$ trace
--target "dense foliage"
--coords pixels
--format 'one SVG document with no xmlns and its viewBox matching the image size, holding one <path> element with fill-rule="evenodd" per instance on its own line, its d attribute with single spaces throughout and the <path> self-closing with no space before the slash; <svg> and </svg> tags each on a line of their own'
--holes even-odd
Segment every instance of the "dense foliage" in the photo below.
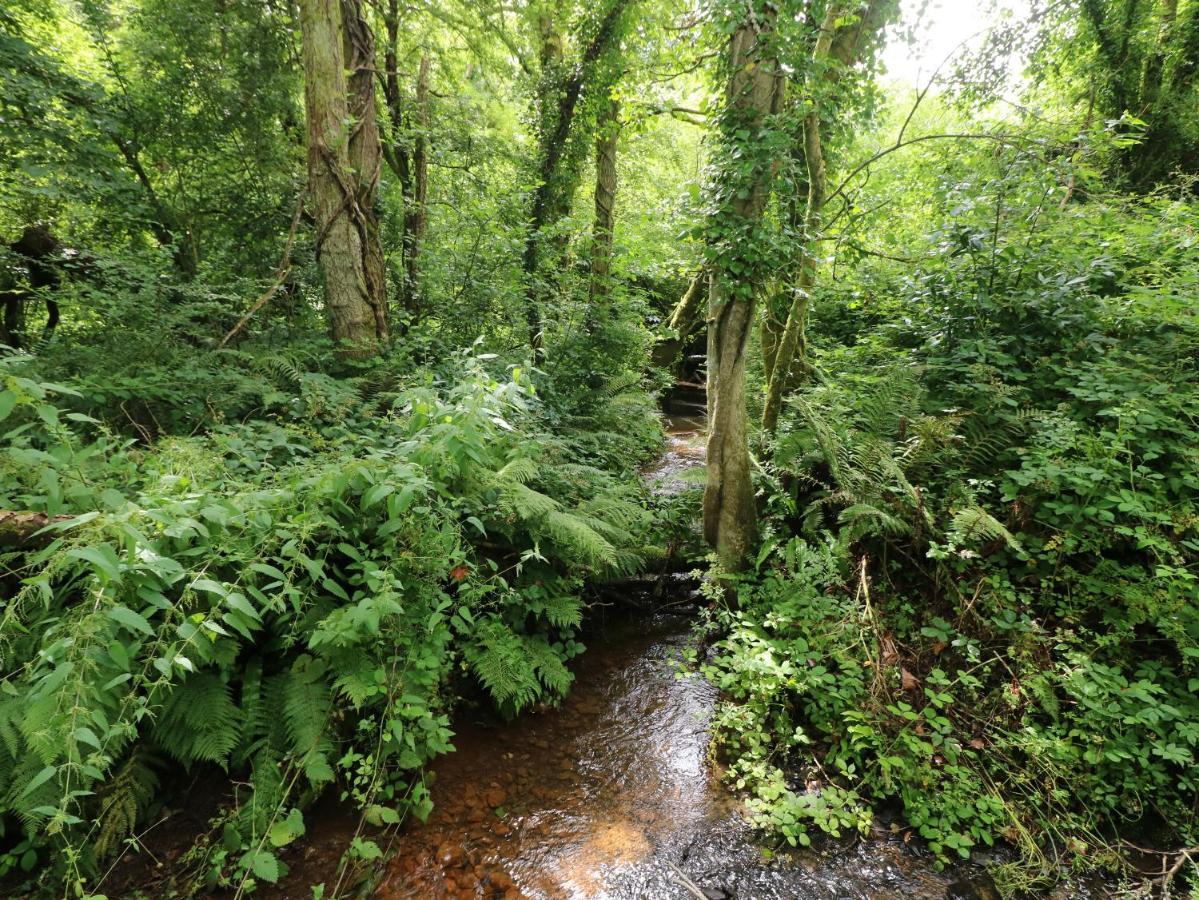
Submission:
<svg viewBox="0 0 1199 900">
<path fill-rule="evenodd" d="M 728 634 L 708 672 L 732 699 L 719 724 L 737 785 L 749 789 L 762 823 L 793 843 L 868 826 L 879 802 L 897 803 L 903 823 L 946 860 L 1005 840 L 1021 849 L 1007 873 L 1010 888 L 1052 877 L 1056 864 L 1117 864 L 1120 838 L 1141 835 L 1146 843 L 1194 844 L 1199 706 L 1199 608 L 1197 604 L 1199 399 L 1193 295 L 1199 276 L 1199 222 L 1187 186 L 1138 197 L 1107 193 L 1091 172 L 1086 203 L 1062 199 L 1066 181 L 1032 144 L 995 152 L 925 151 L 937 175 L 916 190 L 881 177 L 877 191 L 892 204 L 922 203 L 918 217 L 895 216 L 848 275 L 821 295 L 816 320 L 813 382 L 792 397 L 763 483 L 771 528 L 753 574 L 739 590 L 739 607 L 717 616 Z"/>
<path fill-rule="evenodd" d="M 1199 0 L 1038 0 L 992 24 L 915 87 L 884 78 L 885 45 L 921 43 L 920 5 L 886 0 L 446 0 L 10 0 L 0 10 L 0 892 L 103 897 L 112 873 L 191 778 L 213 783 L 210 826 L 180 863 L 182 891 L 222 886 L 240 897 L 280 878 L 313 801 L 331 794 L 358 807 L 365 826 L 392 826 L 429 812 L 426 766 L 452 747 L 452 713 L 468 704 L 508 717 L 567 692 L 591 583 L 630 575 L 672 547 L 713 546 L 702 671 L 724 691 L 713 736 L 770 845 L 863 831 L 883 817 L 945 865 L 986 846 L 1009 894 L 1097 865 L 1129 875 L 1132 844 L 1153 860 L 1162 892 L 1195 878 L 1199 697 L 1199 215 L 1195 202 L 1199 131 Z M 674 379 L 707 379 L 710 420 L 706 497 L 651 498 L 638 473 L 662 442 L 654 397 Z M 383 853 L 363 832 L 347 858 L 368 863 Z"/>
</svg>

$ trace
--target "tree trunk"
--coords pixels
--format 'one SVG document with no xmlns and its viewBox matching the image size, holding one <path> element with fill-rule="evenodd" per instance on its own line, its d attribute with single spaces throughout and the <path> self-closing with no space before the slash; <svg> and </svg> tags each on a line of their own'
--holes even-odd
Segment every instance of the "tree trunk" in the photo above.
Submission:
<svg viewBox="0 0 1199 900">
<path fill-rule="evenodd" d="M 577 168 L 566 158 L 569 138 L 581 96 L 588 86 L 599 58 L 616 43 L 619 18 L 631 0 L 613 0 L 577 64 L 565 72 L 565 81 L 558 84 L 543 74 L 540 104 L 542 108 L 535 188 L 527 222 L 522 266 L 526 287 L 526 319 L 531 347 L 538 362 L 543 358 L 543 322 L 541 306 L 542 291 L 538 281 L 543 230 L 563 215 L 568 208 L 577 178 Z M 548 27 L 542 21 L 542 66 L 550 74 L 563 68 L 558 58 L 561 43 L 552 26 Z"/>
<path fill-rule="evenodd" d="M 404 305 L 415 322 L 419 317 L 422 305 L 421 296 L 420 255 L 427 227 L 429 57 L 426 53 L 420 59 L 415 94 L 415 132 L 412 139 L 412 175 L 410 192 L 405 194 L 403 246 L 404 254 Z"/>
<path fill-rule="evenodd" d="M 343 4 L 337 0 L 300 0 L 310 185 L 317 229 L 316 248 L 324 278 L 326 308 L 332 338 L 345 344 L 347 356 L 371 356 L 388 337 L 377 220 L 372 205 L 377 182 L 379 152 L 372 93 L 369 103 L 361 92 L 363 24 L 355 0 L 344 2 L 354 19 L 348 31 L 343 21 Z M 358 92 L 352 99 L 347 92 L 345 44 L 353 46 L 351 81 Z M 350 116 L 365 112 L 364 105 L 372 114 L 368 122 Z M 373 67 L 373 59 L 364 64 Z"/>
<path fill-rule="evenodd" d="M 605 106 L 598 125 L 596 140 L 596 166 L 595 205 L 591 253 L 589 296 L 591 303 L 589 318 L 597 312 L 596 306 L 606 303 L 609 293 L 614 234 L 614 217 L 617 186 L 617 153 L 620 128 L 618 100 L 610 100 Z"/>
<path fill-rule="evenodd" d="M 716 551 L 720 564 L 727 572 L 744 569 L 757 538 L 757 518 L 750 472 L 745 395 L 745 351 L 754 316 L 755 285 L 745 285 L 740 274 L 716 262 L 710 269 L 707 391 L 709 408 L 709 436 L 707 450 L 707 479 L 703 503 L 705 539 Z M 732 35 L 729 50 L 729 81 L 724 119 L 725 142 L 746 153 L 731 153 L 718 177 L 717 194 L 728 198 L 717 215 L 727 218 L 721 230 L 743 240 L 751 239 L 768 197 L 775 161 L 763 157 L 765 119 L 777 111 L 783 82 L 776 62 L 762 52 L 771 45 L 775 13 L 774 4 L 766 4 L 756 11 L 750 3 L 750 14 Z M 753 141 L 756 146 L 740 147 L 735 142 Z"/>
<path fill-rule="evenodd" d="M 821 236 L 823 213 L 828 188 L 821 130 L 822 107 L 845 71 L 857 63 L 871 44 L 878 39 L 895 7 L 893 0 L 872 0 L 857 18 L 846 25 L 838 26 L 850 11 L 844 3 L 831 3 L 812 50 L 809 87 L 803 100 L 808 110 L 803 122 L 803 151 L 808 177 L 808 194 L 801 237 L 797 252 L 797 269 L 792 287 L 790 309 L 777 342 L 766 348 L 767 394 L 762 424 L 769 434 L 775 433 L 784 393 L 793 385 L 796 368 L 807 370 L 806 324 L 818 265 L 817 250 Z"/>
<path fill-rule="evenodd" d="M 380 235 L 377 194 L 381 167 L 381 147 L 375 93 L 375 70 L 376 60 L 374 36 L 363 15 L 362 0 L 342 0 L 343 29 L 349 115 L 353 123 L 349 144 L 349 161 L 356 184 L 357 225 L 361 235 L 363 267 L 368 297 L 378 339 L 387 340 L 388 324 L 386 293 L 386 270 Z"/>
<path fill-rule="evenodd" d="M 791 380 L 794 366 L 806 367 L 806 324 L 817 263 L 816 252 L 827 188 L 827 175 L 820 133 L 820 115 L 814 109 L 804 119 L 804 144 L 809 176 L 809 190 L 804 222 L 798 274 L 792 289 L 792 300 L 788 316 L 774 352 L 774 360 L 770 370 L 763 420 L 764 429 L 771 434 L 775 432 L 784 391 Z"/>
<path fill-rule="evenodd" d="M 142 163 L 136 144 L 112 131 L 110 136 L 143 189 L 153 214 L 148 226 L 155 238 L 162 247 L 170 249 L 174 264 L 185 281 L 194 280 L 198 270 L 199 248 L 194 231 L 186 227 L 175 213 L 162 201 Z"/>
</svg>

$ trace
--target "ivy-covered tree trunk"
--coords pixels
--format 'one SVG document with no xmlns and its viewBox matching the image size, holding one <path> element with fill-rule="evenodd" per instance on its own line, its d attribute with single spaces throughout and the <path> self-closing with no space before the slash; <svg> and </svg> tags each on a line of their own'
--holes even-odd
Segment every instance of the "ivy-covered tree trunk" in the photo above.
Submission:
<svg viewBox="0 0 1199 900">
<path fill-rule="evenodd" d="M 584 91 L 591 88 L 597 63 L 606 52 L 618 44 L 620 18 L 632 0 L 612 0 L 576 64 L 568 69 L 561 61 L 561 39 L 552 22 L 543 17 L 540 23 L 542 35 L 542 83 L 539 93 L 538 149 L 536 159 L 536 182 L 527 222 L 522 264 L 526 288 L 526 318 L 530 342 L 536 358 L 541 359 L 544 324 L 541 306 L 542 289 L 538 281 L 544 230 L 567 212 L 579 176 L 577 155 L 569 153 L 571 132 Z M 558 81 L 553 75 L 560 72 L 564 80 Z"/>
<path fill-rule="evenodd" d="M 714 191 L 717 210 L 709 223 L 708 372 L 709 436 L 707 448 L 707 478 L 704 497 L 704 534 L 726 571 L 743 569 L 757 538 L 757 519 L 750 470 L 745 389 L 747 341 L 753 324 L 758 269 L 754 257 L 760 225 L 775 168 L 767 119 L 777 112 L 783 84 L 773 45 L 776 9 L 773 3 L 747 3 L 748 15 L 732 35 L 727 56 L 728 83 L 726 105 L 721 118 L 721 145 L 716 153 Z"/>
<path fill-rule="evenodd" d="M 325 283 L 325 304 L 332 339 L 345 343 L 348 356 L 370 356 L 388 336 L 378 225 L 373 206 L 378 174 L 378 134 L 374 116 L 373 90 L 368 103 L 361 82 L 363 60 L 362 51 L 353 41 L 363 39 L 356 0 L 346 0 L 344 5 L 356 20 L 347 33 L 341 0 L 300 0 L 307 120 L 308 166 L 317 232 L 315 244 Z M 359 64 L 350 77 L 357 94 L 351 99 L 345 72 L 349 61 Z M 355 46 L 352 60 L 346 60 L 345 45 Z M 370 112 L 370 123 L 352 116 Z"/>
<path fill-rule="evenodd" d="M 895 7 L 894 0 L 873 0 L 853 18 L 849 4 L 831 3 L 827 10 L 811 54 L 808 87 L 803 102 L 807 110 L 803 120 L 803 157 L 807 168 L 808 193 L 797 257 L 797 266 L 791 289 L 791 302 L 786 321 L 776 341 L 766 348 L 767 393 L 762 425 L 768 433 L 775 433 L 784 393 L 793 384 L 796 369 L 805 370 L 807 366 L 807 343 L 806 326 L 818 265 L 817 249 L 822 235 L 823 214 L 828 190 L 827 173 L 821 130 L 823 109 L 845 70 L 857 63 L 870 44 L 878 38 Z"/>
<path fill-rule="evenodd" d="M 344 46 L 349 110 L 352 127 L 349 144 L 349 158 L 356 187 L 355 208 L 356 224 L 362 236 L 363 271 L 367 282 L 367 292 L 379 340 L 385 340 L 388 335 L 385 262 L 380 235 L 377 197 L 382 158 L 375 88 L 375 37 L 363 14 L 363 0 L 342 0 Z"/>
</svg>

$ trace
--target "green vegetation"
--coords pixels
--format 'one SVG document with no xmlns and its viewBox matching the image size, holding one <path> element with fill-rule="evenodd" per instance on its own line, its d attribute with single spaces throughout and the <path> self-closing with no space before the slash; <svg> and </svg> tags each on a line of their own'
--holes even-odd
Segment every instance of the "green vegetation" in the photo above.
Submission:
<svg viewBox="0 0 1199 900">
<path fill-rule="evenodd" d="M 158 813 L 198 778 L 217 786 L 211 825 L 180 864 L 180 890 L 249 893 L 286 876 L 283 848 L 303 840 L 309 807 L 324 794 L 355 805 L 365 826 L 394 827 L 430 812 L 429 763 L 452 749 L 454 710 L 477 705 L 509 718 L 569 691 L 590 584 L 630 576 L 701 533 L 713 551 L 704 619 L 713 652 L 695 662 L 723 692 L 713 739 L 770 845 L 867 830 L 882 811 L 944 865 L 995 844 L 999 885 L 1011 894 L 1097 867 L 1132 877 L 1132 846 L 1147 847 L 1160 892 L 1194 890 L 1199 838 L 1199 204 L 1199 0 L 1033 2 L 1017 17 L 1002 17 L 915 87 L 885 78 L 886 45 L 921 45 L 922 23 L 893 0 L 533 0 L 399 4 L 398 0 L 13 0 L 0 9 L 0 894 L 101 898 Z M 698 378 L 705 331 L 710 432 L 704 497 L 651 498 L 638 473 L 662 443 L 655 398 L 675 377 Z M 346 860 L 365 865 L 384 853 L 363 831 Z"/>
</svg>

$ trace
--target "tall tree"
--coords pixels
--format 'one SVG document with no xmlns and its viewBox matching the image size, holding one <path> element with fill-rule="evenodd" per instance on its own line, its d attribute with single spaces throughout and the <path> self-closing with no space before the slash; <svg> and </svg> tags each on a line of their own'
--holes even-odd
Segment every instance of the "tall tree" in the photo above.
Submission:
<svg viewBox="0 0 1199 900">
<path fill-rule="evenodd" d="M 727 571 L 743 569 L 756 538 L 757 518 L 750 474 L 745 387 L 747 343 L 754 317 L 756 293 L 762 272 L 760 256 L 762 218 L 774 174 L 777 137 L 771 121 L 779 110 L 783 86 L 775 29 L 777 9 L 774 3 L 757 1 L 744 4 L 745 16 L 735 24 L 726 50 L 727 93 L 720 119 L 712 186 L 713 211 L 708 222 L 709 303 L 708 368 L 709 437 L 707 451 L 707 478 L 703 504 L 705 537 Z"/>
<path fill-rule="evenodd" d="M 386 161 L 399 180 L 404 203 L 401 242 L 403 273 L 398 306 L 406 311 L 410 324 L 419 319 L 423 312 L 420 259 L 427 227 L 429 96 L 430 59 L 427 53 L 421 53 L 412 101 L 408 103 L 400 82 L 400 7 L 399 0 L 388 0 L 382 15 L 385 30 L 384 69 L 381 78 L 387 114 L 388 138 L 383 150 Z"/>
<path fill-rule="evenodd" d="M 327 314 L 332 338 L 348 344 L 347 355 L 368 356 L 388 337 L 385 288 L 382 272 L 377 219 L 373 207 L 378 175 L 379 148 L 372 87 L 368 101 L 362 86 L 363 66 L 373 65 L 373 55 L 354 41 L 364 42 L 366 29 L 357 0 L 300 0 L 308 134 L 308 167 L 317 229 L 316 246 L 324 279 Z M 347 62 L 356 64 L 347 83 Z M 352 98 L 349 91 L 351 85 L 356 89 Z"/>
<path fill-rule="evenodd" d="M 542 84 L 539 89 L 538 145 L 535 160 L 535 186 L 527 220 L 522 266 L 526 284 L 526 318 L 530 342 L 538 359 L 542 356 L 543 323 L 541 290 L 537 280 L 545 228 L 559 219 L 569 207 L 578 179 L 578 159 L 569 152 L 572 131 L 584 92 L 596 88 L 595 77 L 602 57 L 619 43 L 621 16 L 633 0 L 611 0 L 575 64 L 568 67 L 563 61 L 561 36 L 553 19 L 543 14 L 539 21 L 541 36 Z"/>
<path fill-rule="evenodd" d="M 620 104 L 616 98 L 608 98 L 600 115 L 597 129 L 595 159 L 596 173 L 589 295 L 593 305 L 606 299 L 609 291 L 614 235 L 616 194 L 618 185 L 617 154 L 620 131 Z"/>
<path fill-rule="evenodd" d="M 808 192 L 796 254 L 797 264 L 791 287 L 791 303 L 787 318 L 777 342 L 763 348 L 768 382 L 763 424 L 767 432 L 775 432 L 784 391 L 791 382 L 795 365 L 806 366 L 806 324 L 819 261 L 818 254 L 828 183 L 822 130 L 830 107 L 836 107 L 835 90 L 845 72 L 860 61 L 864 53 L 876 43 L 896 6 L 893 0 L 871 0 L 854 12 L 851 3 L 833 2 L 829 4 L 811 53 L 806 88 L 800 103 L 804 109 L 802 153 L 796 154 L 806 165 Z"/>
</svg>

